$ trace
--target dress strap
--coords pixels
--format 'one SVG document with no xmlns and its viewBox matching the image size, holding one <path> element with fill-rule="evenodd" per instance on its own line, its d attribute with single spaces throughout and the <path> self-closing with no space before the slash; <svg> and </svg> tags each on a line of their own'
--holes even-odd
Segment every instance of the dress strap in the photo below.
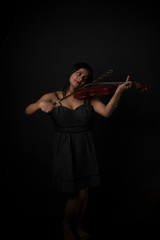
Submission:
<svg viewBox="0 0 160 240">
<path fill-rule="evenodd" d="M 57 93 L 55 91 L 55 94 L 58 100 L 60 100 Z M 60 105 L 62 105 L 61 100 L 60 103 L 59 101 Z"/>
</svg>

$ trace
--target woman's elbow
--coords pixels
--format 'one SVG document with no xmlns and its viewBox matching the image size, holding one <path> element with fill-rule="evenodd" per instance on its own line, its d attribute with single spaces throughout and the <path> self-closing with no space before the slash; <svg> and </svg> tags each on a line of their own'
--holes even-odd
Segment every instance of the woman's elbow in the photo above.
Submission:
<svg viewBox="0 0 160 240">
<path fill-rule="evenodd" d="M 108 113 L 102 116 L 106 117 L 104 118 L 108 118 L 112 115 L 110 114 L 108 114 Z"/>
<path fill-rule="evenodd" d="M 25 108 L 25 114 L 27 115 L 31 115 L 32 114 L 28 106 Z"/>
<path fill-rule="evenodd" d="M 26 115 L 30 115 L 30 114 L 27 108 L 25 108 L 25 113 Z"/>
</svg>

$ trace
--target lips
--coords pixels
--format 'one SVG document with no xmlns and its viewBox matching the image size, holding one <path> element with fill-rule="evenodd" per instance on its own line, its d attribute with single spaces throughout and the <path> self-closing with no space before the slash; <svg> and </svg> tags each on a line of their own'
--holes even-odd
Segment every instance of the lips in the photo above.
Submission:
<svg viewBox="0 0 160 240">
<path fill-rule="evenodd" d="M 76 79 L 75 82 L 79 85 L 80 85 L 80 81 L 79 83 Z"/>
</svg>

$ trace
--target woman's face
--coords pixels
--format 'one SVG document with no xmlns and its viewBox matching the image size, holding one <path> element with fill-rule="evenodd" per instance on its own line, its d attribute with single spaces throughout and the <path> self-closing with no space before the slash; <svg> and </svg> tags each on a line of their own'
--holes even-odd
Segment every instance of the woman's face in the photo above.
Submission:
<svg viewBox="0 0 160 240">
<path fill-rule="evenodd" d="M 89 70 L 88 70 L 84 68 L 81 68 L 79 69 L 70 76 L 70 84 L 75 88 L 76 88 L 83 85 L 84 84 L 85 84 L 88 79 L 89 75 Z"/>
</svg>

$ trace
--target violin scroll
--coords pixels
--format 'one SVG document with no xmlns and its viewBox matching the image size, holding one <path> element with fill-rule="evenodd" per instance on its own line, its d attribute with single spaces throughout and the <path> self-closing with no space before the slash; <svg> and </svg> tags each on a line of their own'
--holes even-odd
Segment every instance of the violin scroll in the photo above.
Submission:
<svg viewBox="0 0 160 240">
<path fill-rule="evenodd" d="M 146 83 L 142 85 L 139 83 L 134 82 L 133 85 L 134 87 L 138 89 L 142 92 L 148 92 L 150 89 L 150 84 Z"/>
</svg>

